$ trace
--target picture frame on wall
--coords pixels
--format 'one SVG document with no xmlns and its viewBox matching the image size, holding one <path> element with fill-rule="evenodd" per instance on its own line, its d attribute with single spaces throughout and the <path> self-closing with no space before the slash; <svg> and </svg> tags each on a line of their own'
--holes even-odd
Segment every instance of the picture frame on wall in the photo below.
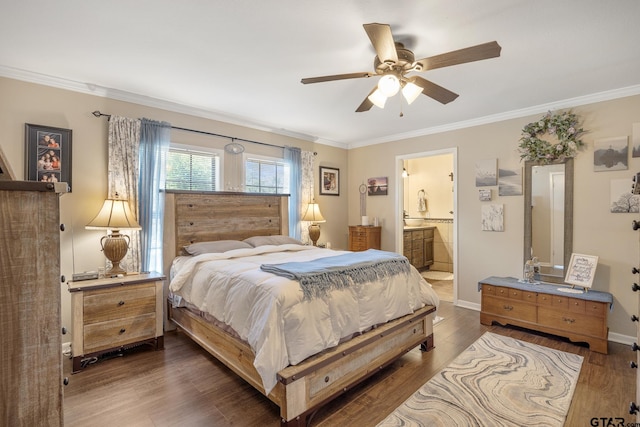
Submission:
<svg viewBox="0 0 640 427">
<path fill-rule="evenodd" d="M 372 178 L 367 178 L 367 194 L 370 196 L 384 195 L 388 195 L 388 177 L 376 177 Z"/>
<path fill-rule="evenodd" d="M 335 168 L 326 167 L 320 166 L 320 188 L 319 195 L 332 195 L 339 196 L 340 192 L 340 184 L 339 169 Z"/>
<path fill-rule="evenodd" d="M 31 124 L 25 124 L 26 153 L 25 179 L 31 181 L 54 182 L 63 182 L 67 183 L 69 192 L 71 192 L 71 160 L 72 130 L 61 128 Z"/>
</svg>

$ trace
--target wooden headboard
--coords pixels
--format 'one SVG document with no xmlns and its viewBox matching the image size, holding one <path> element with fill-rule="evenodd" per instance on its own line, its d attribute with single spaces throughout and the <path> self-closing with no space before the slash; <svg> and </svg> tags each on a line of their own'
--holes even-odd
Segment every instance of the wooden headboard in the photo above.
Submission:
<svg viewBox="0 0 640 427">
<path fill-rule="evenodd" d="M 288 235 L 288 195 L 241 193 L 217 192 L 172 192 L 166 192 L 165 205 L 164 246 L 164 263 L 167 267 L 176 255 L 181 253 L 183 247 L 196 242 L 223 240 L 241 240 L 249 237 L 263 235 Z"/>
</svg>

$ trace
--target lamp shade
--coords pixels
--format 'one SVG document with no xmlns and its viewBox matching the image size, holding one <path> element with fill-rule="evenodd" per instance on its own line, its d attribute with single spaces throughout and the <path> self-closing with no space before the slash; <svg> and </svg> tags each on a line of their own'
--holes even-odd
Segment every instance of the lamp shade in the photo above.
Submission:
<svg viewBox="0 0 640 427">
<path fill-rule="evenodd" d="M 317 223 L 322 223 L 326 221 L 322 215 L 317 203 L 309 203 L 307 210 L 302 219 L 302 221 L 307 221 Z"/>
<path fill-rule="evenodd" d="M 387 98 L 379 89 L 376 89 L 372 94 L 368 96 L 368 98 L 373 104 L 379 108 L 384 108 Z"/>
<path fill-rule="evenodd" d="M 101 209 L 94 219 L 93 219 L 86 225 L 85 229 L 117 229 L 141 229 L 141 226 L 138 224 L 131 211 L 127 200 L 115 199 L 106 199 Z"/>
<path fill-rule="evenodd" d="M 379 80 L 378 85 L 378 89 L 387 97 L 391 97 L 395 95 L 399 91 L 400 87 L 400 83 L 398 79 L 395 75 L 391 74 L 387 74 L 382 76 Z"/>
<path fill-rule="evenodd" d="M 407 82 L 402 89 L 402 93 L 408 104 L 410 104 L 423 92 L 423 88 L 410 82 Z"/>
</svg>

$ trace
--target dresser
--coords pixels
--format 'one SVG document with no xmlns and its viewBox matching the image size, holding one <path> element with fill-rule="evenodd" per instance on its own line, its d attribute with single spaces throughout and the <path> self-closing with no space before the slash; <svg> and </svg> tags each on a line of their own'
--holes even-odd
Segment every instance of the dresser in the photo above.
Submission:
<svg viewBox="0 0 640 427">
<path fill-rule="evenodd" d="M 381 249 L 381 226 L 364 226 L 359 225 L 355 226 L 349 226 L 348 246 L 348 250 L 353 251 L 363 251 L 369 249 Z"/>
<path fill-rule="evenodd" d="M 403 232 L 403 255 L 408 258 L 411 264 L 418 269 L 428 267 L 434 263 L 434 233 L 435 227 L 430 226 L 426 227 L 417 227 L 405 228 Z"/>
<path fill-rule="evenodd" d="M 1 180 L 0 185 L 0 302 L 0 328 L 1 332 L 0 373 L 2 396 L 0 400 L 0 426 L 59 426 L 63 424 L 63 392 L 61 296 L 60 253 L 60 233 L 63 228 L 59 221 L 59 197 L 68 190 L 66 183 L 29 182 Z"/>
<path fill-rule="evenodd" d="M 141 345 L 149 345 L 155 349 L 163 349 L 163 285 L 165 277 L 159 274 L 137 274 L 120 277 L 81 281 L 68 283 L 71 296 L 73 331 L 72 343 L 73 363 L 73 372 L 76 373 L 89 364 L 97 361 L 100 356 L 113 352 L 118 352 Z"/>
<path fill-rule="evenodd" d="M 479 282 L 479 288 L 482 292 L 480 322 L 485 325 L 491 325 L 494 321 L 503 325 L 509 324 L 565 337 L 575 342 L 587 342 L 591 350 L 602 353 L 608 353 L 608 328 L 607 324 L 608 314 L 614 300 L 610 293 L 591 290 L 585 293 L 567 293 L 558 291 L 558 288 L 570 288 L 563 285 L 545 283 L 537 284 L 521 283 L 516 278 L 492 276 Z"/>
</svg>

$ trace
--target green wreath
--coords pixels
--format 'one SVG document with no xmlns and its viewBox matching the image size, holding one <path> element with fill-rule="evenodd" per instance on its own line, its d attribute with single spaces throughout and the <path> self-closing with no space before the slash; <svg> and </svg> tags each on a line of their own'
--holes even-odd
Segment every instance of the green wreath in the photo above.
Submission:
<svg viewBox="0 0 640 427">
<path fill-rule="evenodd" d="M 584 144 L 580 137 L 585 132 L 579 125 L 579 119 L 577 115 L 570 112 L 564 112 L 557 114 L 553 114 L 549 112 L 538 121 L 530 123 L 523 128 L 519 146 L 521 160 L 531 161 L 542 164 L 547 164 L 559 160 L 575 157 L 578 151 Z M 555 137 L 556 141 L 548 141 L 541 138 L 545 134 Z"/>
</svg>

